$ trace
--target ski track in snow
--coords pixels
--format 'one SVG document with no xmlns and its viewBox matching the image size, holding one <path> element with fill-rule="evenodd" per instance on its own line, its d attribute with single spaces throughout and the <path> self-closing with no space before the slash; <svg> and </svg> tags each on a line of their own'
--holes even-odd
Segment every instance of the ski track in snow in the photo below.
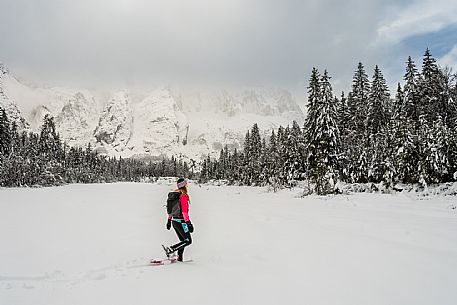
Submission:
<svg viewBox="0 0 457 305">
<path fill-rule="evenodd" d="M 299 189 L 269 193 L 263 188 L 200 186 L 190 184 L 191 204 L 190 216 L 195 226 L 194 242 L 185 252 L 185 262 L 154 266 L 147 264 L 151 258 L 164 258 L 161 243 L 170 244 L 178 241 L 174 233 L 165 229 L 166 215 L 163 207 L 167 192 L 173 189 L 173 185 L 119 183 L 96 185 L 69 185 L 61 187 L 33 189 L 0 189 L 0 304 L 167 304 L 172 297 L 180 296 L 190 304 L 455 304 L 457 291 L 454 286 L 457 279 L 457 215 L 454 196 L 435 196 L 419 199 L 409 194 L 386 195 L 378 194 L 363 194 L 298 198 Z"/>
</svg>

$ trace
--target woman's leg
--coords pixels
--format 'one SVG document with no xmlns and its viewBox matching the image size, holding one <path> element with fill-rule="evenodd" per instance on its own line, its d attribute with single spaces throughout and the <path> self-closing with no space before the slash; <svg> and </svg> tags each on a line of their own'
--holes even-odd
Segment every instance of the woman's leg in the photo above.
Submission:
<svg viewBox="0 0 457 305">
<path fill-rule="evenodd" d="M 172 223 L 175 230 L 180 241 L 180 242 L 170 247 L 174 250 L 178 252 L 178 260 L 182 261 L 183 257 L 184 248 L 192 243 L 192 240 L 191 235 L 187 228 L 187 224 L 174 221 Z"/>
</svg>

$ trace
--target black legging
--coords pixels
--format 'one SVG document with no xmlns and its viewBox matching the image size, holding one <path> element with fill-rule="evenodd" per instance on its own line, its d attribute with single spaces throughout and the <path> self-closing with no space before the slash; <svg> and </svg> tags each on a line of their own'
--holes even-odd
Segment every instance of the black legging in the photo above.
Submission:
<svg viewBox="0 0 457 305">
<path fill-rule="evenodd" d="M 175 230 L 180 241 L 180 242 L 170 247 L 174 250 L 173 251 L 178 251 L 178 257 L 182 259 L 184 250 L 184 248 L 192 243 L 192 240 L 191 235 L 187 228 L 187 224 L 172 220 L 172 225 Z"/>
</svg>

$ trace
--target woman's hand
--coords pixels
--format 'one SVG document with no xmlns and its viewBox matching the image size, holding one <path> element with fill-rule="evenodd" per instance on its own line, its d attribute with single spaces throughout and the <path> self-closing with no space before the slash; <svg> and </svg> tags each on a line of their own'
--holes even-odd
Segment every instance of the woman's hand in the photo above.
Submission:
<svg viewBox="0 0 457 305">
<path fill-rule="evenodd" d="M 194 228 L 191 222 L 189 221 L 191 220 L 187 221 L 186 222 L 187 226 L 190 233 L 193 233 L 194 229 Z"/>
</svg>

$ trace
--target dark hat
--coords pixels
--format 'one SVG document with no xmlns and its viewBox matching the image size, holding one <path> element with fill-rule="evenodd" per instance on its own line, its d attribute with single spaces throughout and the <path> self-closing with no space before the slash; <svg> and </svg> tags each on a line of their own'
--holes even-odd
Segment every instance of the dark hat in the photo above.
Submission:
<svg viewBox="0 0 457 305">
<path fill-rule="evenodd" d="M 181 188 L 187 185 L 187 180 L 184 178 L 179 178 L 177 181 L 177 187 L 180 188 Z"/>
</svg>

